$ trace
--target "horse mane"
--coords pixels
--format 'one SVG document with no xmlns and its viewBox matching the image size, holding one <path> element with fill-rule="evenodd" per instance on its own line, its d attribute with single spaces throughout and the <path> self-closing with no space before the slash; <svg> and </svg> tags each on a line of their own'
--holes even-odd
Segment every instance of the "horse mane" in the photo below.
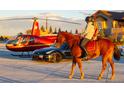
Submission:
<svg viewBox="0 0 124 93">
<path fill-rule="evenodd" d="M 62 31 L 61 33 L 60 31 L 61 34 L 65 36 L 65 38 L 66 38 L 73 39 L 71 38 L 78 40 L 82 39 L 81 38 L 81 36 L 76 34 L 74 34 L 67 32 Z"/>
<path fill-rule="evenodd" d="M 60 32 L 58 33 L 60 33 L 66 37 L 67 36 L 71 37 L 75 36 L 71 33 L 62 31 Z"/>
<path fill-rule="evenodd" d="M 78 44 L 79 45 L 81 38 L 81 36 L 76 34 L 75 35 L 71 33 L 67 32 L 60 32 L 65 38 L 69 40 L 73 40 L 73 41 L 69 43 L 75 44 Z"/>
</svg>

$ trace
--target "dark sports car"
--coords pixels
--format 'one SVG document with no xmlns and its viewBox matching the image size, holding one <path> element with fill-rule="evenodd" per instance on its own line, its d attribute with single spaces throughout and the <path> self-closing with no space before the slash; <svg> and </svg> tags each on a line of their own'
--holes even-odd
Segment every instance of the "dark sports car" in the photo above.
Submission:
<svg viewBox="0 0 124 93">
<path fill-rule="evenodd" d="M 72 58 L 71 53 L 69 47 L 67 43 L 65 43 L 59 48 L 57 48 L 53 45 L 47 48 L 38 49 L 33 52 L 33 54 L 32 59 L 35 60 L 43 60 L 53 62 L 59 62 L 63 59 L 68 58 Z"/>
<path fill-rule="evenodd" d="M 124 46 L 120 46 L 117 48 L 119 48 L 121 56 L 124 56 Z"/>
</svg>

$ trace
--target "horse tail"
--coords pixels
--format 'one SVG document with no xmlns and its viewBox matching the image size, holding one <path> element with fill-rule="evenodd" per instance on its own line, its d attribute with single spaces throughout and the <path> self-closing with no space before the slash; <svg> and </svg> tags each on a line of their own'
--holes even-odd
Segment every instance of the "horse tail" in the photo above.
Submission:
<svg viewBox="0 0 124 93">
<path fill-rule="evenodd" d="M 115 44 L 114 49 L 114 59 L 118 61 L 120 60 L 120 52 L 117 46 Z"/>
</svg>

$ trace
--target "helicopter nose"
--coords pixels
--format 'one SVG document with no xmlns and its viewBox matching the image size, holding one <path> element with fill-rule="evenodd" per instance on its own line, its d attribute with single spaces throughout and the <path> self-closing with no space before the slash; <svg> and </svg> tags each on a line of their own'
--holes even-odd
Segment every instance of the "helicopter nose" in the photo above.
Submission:
<svg viewBox="0 0 124 93">
<path fill-rule="evenodd" d="M 7 40 L 6 47 L 16 46 L 16 43 L 15 45 L 14 40 L 9 40 L 8 42 Z"/>
<path fill-rule="evenodd" d="M 15 40 L 9 40 L 8 42 L 7 40 L 6 47 L 7 49 L 13 51 L 15 48 L 17 44 L 16 45 Z"/>
<path fill-rule="evenodd" d="M 6 44 L 12 44 L 13 40 L 8 40 Z"/>
</svg>

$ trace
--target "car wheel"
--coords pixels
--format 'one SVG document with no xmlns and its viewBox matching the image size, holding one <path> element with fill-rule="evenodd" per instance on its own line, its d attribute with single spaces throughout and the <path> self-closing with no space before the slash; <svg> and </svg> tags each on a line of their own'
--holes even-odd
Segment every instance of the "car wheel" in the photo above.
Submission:
<svg viewBox="0 0 124 93">
<path fill-rule="evenodd" d="M 61 54 L 58 52 L 54 52 L 52 53 L 48 56 L 52 56 L 51 57 L 50 61 L 54 63 L 60 62 L 62 59 L 62 54 Z"/>
<path fill-rule="evenodd" d="M 120 55 L 123 56 L 124 56 L 124 54 L 121 48 L 120 51 Z"/>
</svg>

